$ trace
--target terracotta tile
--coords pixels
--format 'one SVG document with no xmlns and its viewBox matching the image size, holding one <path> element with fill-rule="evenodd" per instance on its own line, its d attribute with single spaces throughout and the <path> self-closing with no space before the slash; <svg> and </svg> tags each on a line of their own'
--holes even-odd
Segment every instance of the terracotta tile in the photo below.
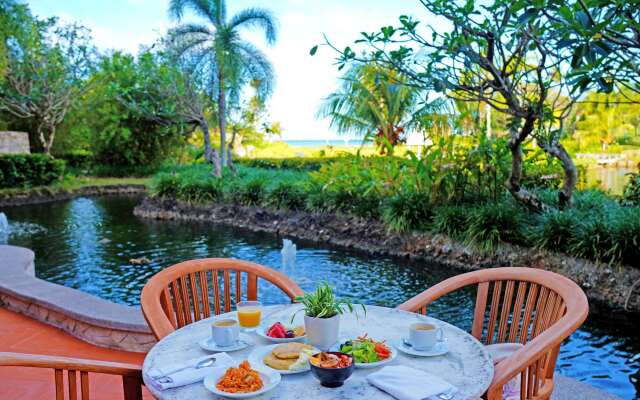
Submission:
<svg viewBox="0 0 640 400">
<path fill-rule="evenodd" d="M 94 346 L 75 338 L 56 328 L 31 319 L 25 316 L 0 308 L 0 351 L 6 351 L 53 355 L 124 362 L 137 364 L 141 364 L 144 358 L 144 354 L 105 349 Z M 0 399 L 24 400 L 50 400 L 54 398 L 53 371 L 31 368 L 0 367 Z M 109 400 L 122 399 L 122 385 L 119 377 L 97 374 L 90 374 L 91 398 L 98 400 Z M 153 399 L 144 388 L 145 399 Z"/>
</svg>

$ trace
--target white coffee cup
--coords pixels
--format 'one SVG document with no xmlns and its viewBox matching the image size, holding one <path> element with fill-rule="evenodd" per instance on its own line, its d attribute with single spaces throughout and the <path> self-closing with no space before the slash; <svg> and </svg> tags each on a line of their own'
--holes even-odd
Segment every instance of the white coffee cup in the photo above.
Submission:
<svg viewBox="0 0 640 400">
<path fill-rule="evenodd" d="M 439 341 L 443 340 L 443 333 L 442 329 L 433 323 L 429 322 L 418 322 L 410 325 L 409 330 L 409 341 L 412 347 L 417 350 L 431 350 Z"/>
<path fill-rule="evenodd" d="M 212 339 L 217 346 L 222 347 L 228 347 L 233 345 L 237 343 L 239 338 L 239 326 L 237 321 L 232 319 L 221 319 L 219 320 L 215 320 L 212 324 Z"/>
</svg>

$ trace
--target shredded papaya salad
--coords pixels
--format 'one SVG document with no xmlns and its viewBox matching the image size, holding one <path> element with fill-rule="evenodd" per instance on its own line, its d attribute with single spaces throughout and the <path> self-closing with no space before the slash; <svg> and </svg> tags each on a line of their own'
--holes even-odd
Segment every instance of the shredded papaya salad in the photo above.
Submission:
<svg viewBox="0 0 640 400">
<path fill-rule="evenodd" d="M 357 339 L 349 340 L 340 345 L 340 352 L 352 355 L 356 363 L 372 363 L 382 361 L 390 357 L 391 355 L 391 351 L 384 341 L 379 342 L 369 338 L 366 333 L 365 335 L 358 337 Z"/>
</svg>

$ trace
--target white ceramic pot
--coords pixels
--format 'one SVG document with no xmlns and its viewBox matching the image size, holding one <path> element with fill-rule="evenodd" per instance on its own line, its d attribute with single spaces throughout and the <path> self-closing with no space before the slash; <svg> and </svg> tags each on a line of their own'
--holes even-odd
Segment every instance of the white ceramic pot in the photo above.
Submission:
<svg viewBox="0 0 640 400">
<path fill-rule="evenodd" d="M 305 315 L 304 321 L 307 338 L 308 343 L 316 347 L 321 350 L 326 351 L 337 342 L 339 333 L 340 317 L 339 314 L 329 318 L 320 318 L 310 317 Z"/>
</svg>

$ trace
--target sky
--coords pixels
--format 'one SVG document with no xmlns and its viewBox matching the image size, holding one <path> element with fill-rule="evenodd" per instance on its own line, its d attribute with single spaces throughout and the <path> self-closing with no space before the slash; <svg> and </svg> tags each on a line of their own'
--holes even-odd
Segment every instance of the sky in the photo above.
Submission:
<svg viewBox="0 0 640 400">
<path fill-rule="evenodd" d="M 318 120 L 315 115 L 320 101 L 338 87 L 340 73 L 334 64 L 336 54 L 326 47 L 320 48 L 314 57 L 309 55 L 310 48 L 322 42 L 324 33 L 339 48 L 352 44 L 362 31 L 374 31 L 385 25 L 396 24 L 399 15 L 410 14 L 424 21 L 427 17 L 418 0 L 227 0 L 228 16 L 244 8 L 257 6 L 270 9 L 279 21 L 279 37 L 275 46 L 269 47 L 265 44 L 263 36 L 251 31 L 242 31 L 243 37 L 263 49 L 274 65 L 277 80 L 274 93 L 269 102 L 269 120 L 282 122 L 284 140 L 333 139 L 341 137 L 331 130 L 327 120 Z M 101 50 L 123 50 L 136 54 L 140 45 L 149 45 L 178 22 L 168 18 L 168 0 L 29 0 L 28 3 L 33 13 L 41 17 L 57 16 L 67 22 L 78 22 L 91 29 L 95 44 Z M 184 21 L 197 21 L 196 17 L 187 15 Z"/>
</svg>

